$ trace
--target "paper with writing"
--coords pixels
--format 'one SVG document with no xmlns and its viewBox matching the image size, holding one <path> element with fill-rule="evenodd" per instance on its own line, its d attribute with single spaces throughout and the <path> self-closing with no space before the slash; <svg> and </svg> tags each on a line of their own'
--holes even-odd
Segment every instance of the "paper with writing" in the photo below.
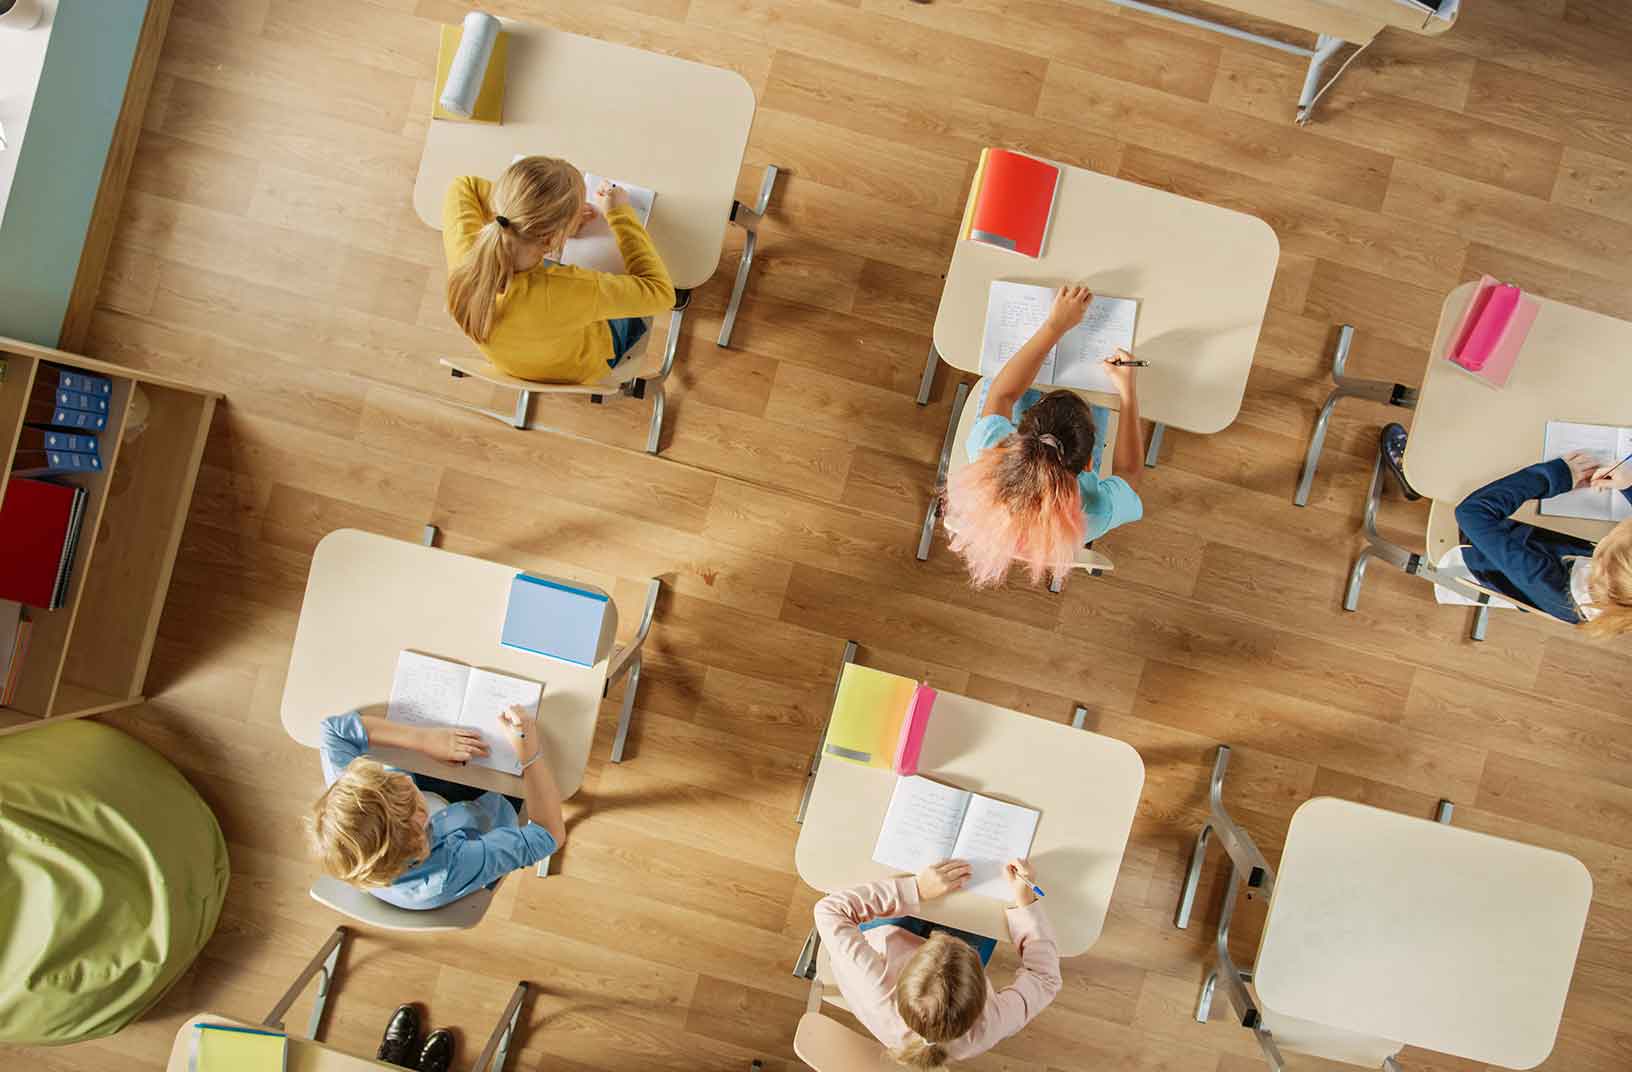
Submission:
<svg viewBox="0 0 1632 1072">
<path fill-rule="evenodd" d="M 465 726 L 481 732 L 490 754 L 472 759 L 470 763 L 513 774 L 522 772 L 519 759 L 497 717 L 511 706 L 519 704 L 536 717 L 543 686 L 538 682 L 474 668 L 461 663 L 409 651 L 400 652 L 387 711 L 388 720 L 411 725 L 435 727 Z"/>
<path fill-rule="evenodd" d="M 973 873 L 966 889 L 970 892 L 997 899 L 1007 899 L 1012 895 L 1003 870 L 1008 860 L 1028 857 L 1040 815 L 1036 810 L 975 794 L 970 801 L 964 815 L 962 828 L 952 850 L 952 857 L 970 862 Z"/>
<path fill-rule="evenodd" d="M 1632 428 L 1549 420 L 1545 429 L 1543 461 L 1559 458 L 1574 451 L 1583 451 L 1593 456 L 1601 468 L 1609 468 L 1632 453 Z M 1543 515 L 1614 521 L 1632 517 L 1632 506 L 1619 491 L 1579 488 L 1541 501 L 1537 512 Z"/>
<path fill-rule="evenodd" d="M 1103 364 L 1104 359 L 1133 345 L 1138 304 L 1134 299 L 1095 295 L 1079 324 L 1066 333 L 1044 359 L 1034 383 L 1073 387 L 1113 394 L 1117 391 Z M 1053 302 L 1054 288 L 999 279 L 991 283 L 981 356 L 981 375 L 994 376 L 1045 323 Z"/>
<path fill-rule="evenodd" d="M 914 775 L 897 780 L 873 854 L 875 861 L 904 872 L 915 873 L 927 866 L 952 857 L 964 815 L 971 793 Z"/>
</svg>

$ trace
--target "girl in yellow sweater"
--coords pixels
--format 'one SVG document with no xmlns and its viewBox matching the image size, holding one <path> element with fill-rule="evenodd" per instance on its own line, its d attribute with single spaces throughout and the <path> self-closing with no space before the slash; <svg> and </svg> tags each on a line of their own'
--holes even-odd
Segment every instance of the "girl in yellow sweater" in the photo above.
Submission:
<svg viewBox="0 0 1632 1072">
<path fill-rule="evenodd" d="M 620 187 L 604 182 L 596 192 L 596 207 L 586 204 L 584 175 L 565 160 L 533 155 L 516 161 L 494 183 L 476 176 L 457 177 L 447 190 L 443 212 L 443 240 L 449 268 L 446 305 L 457 324 L 497 369 L 514 377 L 542 382 L 585 383 L 598 381 L 629 352 L 648 327 L 644 319 L 672 308 L 676 292 L 659 256 Z M 627 274 L 615 275 L 554 262 L 563 245 L 598 210 L 605 216 L 623 257 Z"/>
</svg>

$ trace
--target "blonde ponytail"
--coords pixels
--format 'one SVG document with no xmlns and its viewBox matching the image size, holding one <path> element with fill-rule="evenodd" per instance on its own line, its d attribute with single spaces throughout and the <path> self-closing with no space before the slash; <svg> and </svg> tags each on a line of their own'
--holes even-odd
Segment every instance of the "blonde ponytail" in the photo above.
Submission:
<svg viewBox="0 0 1632 1072">
<path fill-rule="evenodd" d="M 513 162 L 494 185 L 488 210 L 493 216 L 479 231 L 463 261 L 449 275 L 446 291 L 447 310 L 463 332 L 480 344 L 490 339 L 497 317 L 497 301 L 512 281 L 517 243 L 541 243 L 548 254 L 559 251 L 586 199 L 583 175 L 566 160 L 533 155 Z"/>
<path fill-rule="evenodd" d="M 1581 629 L 1593 639 L 1610 639 L 1632 631 L 1632 518 L 1621 522 L 1596 546 L 1592 558 L 1592 570 L 1587 583 L 1592 608 L 1599 613 L 1583 622 Z"/>
<path fill-rule="evenodd" d="M 915 1037 L 890 1053 L 896 1061 L 906 1068 L 932 1070 L 946 1067 L 950 1059 L 946 1045 L 971 1031 L 984 1012 L 988 988 L 984 968 L 977 953 L 965 942 L 942 931 L 933 932 L 905 965 L 895 986 L 895 1008 Z"/>
</svg>

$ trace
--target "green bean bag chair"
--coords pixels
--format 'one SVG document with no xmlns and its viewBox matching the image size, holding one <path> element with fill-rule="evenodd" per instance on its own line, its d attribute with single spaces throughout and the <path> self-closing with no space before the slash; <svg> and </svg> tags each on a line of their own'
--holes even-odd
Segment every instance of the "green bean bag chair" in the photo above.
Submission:
<svg viewBox="0 0 1632 1072">
<path fill-rule="evenodd" d="M 82 718 L 0 737 L 0 1043 L 61 1044 L 113 1034 L 147 1010 L 185 970 L 214 930 L 227 887 L 229 868 L 224 838 L 209 807 L 172 764 L 147 746 L 109 727 Z"/>
</svg>

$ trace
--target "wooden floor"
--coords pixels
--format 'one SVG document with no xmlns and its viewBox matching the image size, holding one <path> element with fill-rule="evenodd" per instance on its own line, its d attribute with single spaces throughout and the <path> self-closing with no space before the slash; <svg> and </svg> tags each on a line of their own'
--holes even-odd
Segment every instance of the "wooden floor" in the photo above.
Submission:
<svg viewBox="0 0 1632 1072">
<path fill-rule="evenodd" d="M 1435 41 L 1389 32 L 1356 63 L 1307 130 L 1289 121 L 1302 70 L 1294 57 L 1080 0 L 496 0 L 485 8 L 740 70 L 760 100 L 738 196 L 755 193 L 764 163 L 784 168 L 732 351 L 713 346 L 741 236 L 686 322 L 662 459 L 643 457 L 645 406 L 546 403 L 539 417 L 576 434 L 514 433 L 441 403 L 479 394 L 440 375 L 437 354 L 470 352 L 441 311 L 441 247 L 409 205 L 431 94 L 435 24 L 463 14 L 454 0 L 178 0 L 87 352 L 224 391 L 142 707 L 109 718 L 173 758 L 215 808 L 230 842 L 234 876 L 219 929 L 196 965 L 152 1014 L 112 1040 L 27 1053 L 34 1069 L 157 1069 L 187 1011 L 259 1017 L 338 920 L 311 900 L 299 818 L 322 784 L 316 757 L 282 733 L 279 698 L 310 555 L 323 533 L 347 525 L 410 539 L 435 522 L 449 548 L 601 583 L 634 600 L 644 577 L 665 578 L 627 762 L 608 764 L 613 694 L 555 878 L 509 880 L 479 930 L 429 941 L 369 934 L 355 945 L 328 1037 L 369 1052 L 392 1006 L 416 997 L 478 1044 L 518 978 L 539 984 L 512 1069 L 567 1070 L 787 1070 L 804 987 L 789 975 L 815 898 L 794 873 L 795 809 L 846 639 L 865 662 L 1058 721 L 1085 703 L 1092 728 L 1137 746 L 1149 777 L 1103 939 L 1066 967 L 1066 989 L 1039 1021 L 970 1069 L 1243 1072 L 1263 1067 L 1245 1031 L 1191 1020 L 1208 934 L 1170 921 L 1216 743 L 1235 746 L 1230 804 L 1271 854 L 1303 799 L 1329 793 L 1427 816 L 1440 796 L 1455 800 L 1457 824 L 1575 853 L 1592 871 L 1596 895 L 1551 1070 L 1606 1072 L 1632 1067 L 1632 726 L 1623 647 L 1593 647 L 1548 624 L 1497 616 L 1483 645 L 1466 640 L 1466 612 L 1436 606 L 1426 586 L 1376 565 L 1357 614 L 1339 611 L 1377 425 L 1402 413 L 1345 402 L 1307 510 L 1290 501 L 1339 322 L 1356 325 L 1355 372 L 1418 383 L 1444 292 L 1487 271 L 1556 299 L 1632 317 L 1632 13 L 1605 0 L 1470 0 L 1455 31 Z M 1053 595 L 1021 586 L 974 594 L 942 542 L 926 564 L 912 560 L 954 385 L 944 368 L 927 409 L 913 402 L 943 272 L 978 149 L 1002 143 L 1263 216 L 1281 237 L 1280 269 L 1240 419 L 1217 436 L 1171 433 L 1144 485 L 1147 519 L 1102 541 L 1118 570 Z M 1426 507 L 1389 500 L 1384 527 L 1419 541 Z M 1477 1067 L 1412 1050 L 1411 1072 Z M 1246 912 L 1238 953 L 1249 957 L 1257 913 Z"/>
</svg>

